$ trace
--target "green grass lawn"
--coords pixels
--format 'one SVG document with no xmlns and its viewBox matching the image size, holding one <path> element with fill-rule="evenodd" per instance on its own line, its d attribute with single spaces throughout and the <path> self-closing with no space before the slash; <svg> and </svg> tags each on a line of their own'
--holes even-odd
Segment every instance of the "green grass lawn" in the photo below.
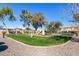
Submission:
<svg viewBox="0 0 79 59">
<path fill-rule="evenodd" d="M 47 36 L 41 37 L 32 37 L 32 38 L 26 35 L 22 34 L 14 35 L 16 34 L 11 34 L 7 35 L 7 36 L 16 40 L 24 43 L 27 44 L 35 46 L 43 46 L 56 45 L 64 43 L 71 39 L 70 37 L 62 36 L 51 36 L 45 37 Z"/>
</svg>

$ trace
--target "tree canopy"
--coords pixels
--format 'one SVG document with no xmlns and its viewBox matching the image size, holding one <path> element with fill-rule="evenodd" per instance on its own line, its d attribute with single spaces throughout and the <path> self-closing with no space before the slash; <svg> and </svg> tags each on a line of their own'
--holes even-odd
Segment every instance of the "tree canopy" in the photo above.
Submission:
<svg viewBox="0 0 79 59">
<path fill-rule="evenodd" d="M 0 11 L 0 19 L 3 23 L 5 27 L 6 25 L 4 21 L 6 16 L 8 16 L 8 20 L 11 21 L 15 20 L 16 18 L 13 14 L 12 9 L 6 6 L 5 6 L 1 8 Z"/>
</svg>

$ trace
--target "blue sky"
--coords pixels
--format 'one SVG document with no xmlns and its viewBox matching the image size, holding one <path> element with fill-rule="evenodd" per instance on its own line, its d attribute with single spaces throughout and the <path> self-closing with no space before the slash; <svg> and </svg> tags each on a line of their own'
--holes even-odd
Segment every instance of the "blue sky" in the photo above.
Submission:
<svg viewBox="0 0 79 59">
<path fill-rule="evenodd" d="M 46 20 L 50 22 L 53 21 L 59 21 L 63 23 L 65 27 L 66 26 L 69 26 L 73 24 L 69 22 L 69 16 L 65 14 L 64 9 L 63 11 L 64 8 L 69 9 L 69 6 L 66 4 L 62 3 L 58 4 L 60 3 L 13 3 L 7 4 L 9 3 L 5 4 L 7 3 L 2 3 L 1 5 L 0 3 L 0 8 L 4 6 L 8 6 L 9 7 L 13 10 L 14 15 L 15 15 L 17 20 L 13 22 L 9 21 L 6 19 L 5 22 L 8 28 L 23 28 L 22 23 L 18 20 L 20 19 L 19 15 L 20 15 L 22 9 L 26 9 L 32 14 L 39 12 L 43 13 L 43 15 L 44 15 Z"/>
</svg>

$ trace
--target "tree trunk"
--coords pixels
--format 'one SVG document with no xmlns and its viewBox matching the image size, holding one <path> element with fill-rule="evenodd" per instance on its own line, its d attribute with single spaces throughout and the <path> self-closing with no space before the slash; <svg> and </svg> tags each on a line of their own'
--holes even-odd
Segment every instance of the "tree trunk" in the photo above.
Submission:
<svg viewBox="0 0 79 59">
<path fill-rule="evenodd" d="M 7 27 L 5 23 L 3 21 L 3 25 L 4 25 L 6 29 L 4 29 L 3 33 L 2 31 L 3 38 L 5 38 L 6 31 L 5 30 L 7 30 Z"/>
<path fill-rule="evenodd" d="M 35 33 L 37 36 L 37 28 L 35 28 Z"/>
<path fill-rule="evenodd" d="M 6 32 L 3 32 L 3 38 L 5 38 L 5 36 Z"/>
</svg>

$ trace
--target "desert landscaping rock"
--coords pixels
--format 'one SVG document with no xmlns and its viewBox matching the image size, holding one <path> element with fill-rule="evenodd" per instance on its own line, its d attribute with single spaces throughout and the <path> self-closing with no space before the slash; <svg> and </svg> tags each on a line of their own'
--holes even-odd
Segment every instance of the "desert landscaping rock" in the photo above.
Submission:
<svg viewBox="0 0 79 59">
<path fill-rule="evenodd" d="M 22 44 L 14 40 L 6 39 L 2 39 L 4 38 L 0 37 L 0 42 L 5 42 L 5 46 L 6 45 L 9 47 L 5 50 L 0 52 L 0 56 L 77 56 L 78 55 L 79 57 L 79 42 L 75 42 L 69 41 L 67 44 L 56 46 L 41 47 L 37 46 L 39 47 L 35 46 L 33 46 Z"/>
</svg>

